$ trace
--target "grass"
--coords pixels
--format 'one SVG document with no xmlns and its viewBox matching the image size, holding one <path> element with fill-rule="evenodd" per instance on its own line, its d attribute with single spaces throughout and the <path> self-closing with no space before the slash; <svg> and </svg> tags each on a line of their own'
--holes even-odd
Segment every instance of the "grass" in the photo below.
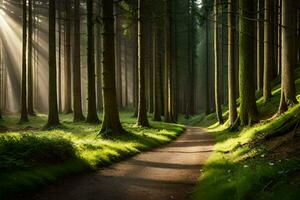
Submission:
<svg viewBox="0 0 300 200">
<path fill-rule="evenodd" d="M 198 123 L 195 116 L 191 121 L 195 125 L 199 125 L 204 127 L 216 137 L 216 144 L 212 155 L 207 162 L 202 172 L 202 175 L 193 195 L 194 199 L 209 199 L 207 200 L 229 199 L 299 199 L 300 193 L 300 158 L 299 153 L 288 156 L 282 156 L 272 157 L 274 149 L 269 148 L 268 144 L 277 140 L 276 138 L 271 141 L 266 141 L 265 136 L 273 133 L 275 129 L 288 122 L 291 117 L 297 115 L 300 109 L 299 104 L 292 108 L 282 115 L 272 120 L 267 120 L 276 113 L 279 105 L 280 97 L 280 86 L 276 85 L 273 90 L 273 96 L 268 103 L 264 103 L 261 97 L 257 102 L 258 108 L 260 112 L 262 121 L 254 126 L 246 127 L 239 131 L 235 132 L 230 132 L 227 128 L 227 124 L 220 126 L 217 121 L 214 113 L 208 116 L 198 116 Z M 300 83 L 300 79 L 296 79 L 297 94 L 300 94 Z M 225 108 L 224 117 L 227 119 L 228 112 Z M 300 78 L 299 68 L 296 75 Z M 300 103 L 300 95 L 296 97 Z"/>
<path fill-rule="evenodd" d="M 17 116 L 11 116 L 5 117 L 5 120 L 0 122 L 0 126 L 5 128 L 6 132 L 0 134 L 0 200 L 2 195 L 2 197 L 21 192 L 30 192 L 38 187 L 55 181 L 59 178 L 63 176 L 109 165 L 113 163 L 129 157 L 146 150 L 169 142 L 177 137 L 183 131 L 184 126 L 180 125 L 152 122 L 150 128 L 142 128 L 135 125 L 135 119 L 131 117 L 133 113 L 125 112 L 120 115 L 124 128 L 130 133 L 109 139 L 105 138 L 98 135 L 101 125 L 89 125 L 85 123 L 72 123 L 72 115 L 61 115 L 62 126 L 63 125 L 61 129 L 47 131 L 41 130 L 46 122 L 46 115 L 40 115 L 30 118 L 30 123 L 24 124 L 17 124 L 18 120 Z"/>
</svg>

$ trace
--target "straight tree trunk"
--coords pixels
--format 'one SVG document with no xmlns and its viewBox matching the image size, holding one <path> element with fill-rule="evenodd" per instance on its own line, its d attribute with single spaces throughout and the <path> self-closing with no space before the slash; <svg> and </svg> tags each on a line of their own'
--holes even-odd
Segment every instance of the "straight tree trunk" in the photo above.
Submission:
<svg viewBox="0 0 300 200">
<path fill-rule="evenodd" d="M 27 33 L 27 0 L 23 0 L 23 32 L 22 55 L 22 85 L 21 110 L 21 114 L 20 123 L 25 123 L 29 121 L 28 119 L 27 102 L 27 57 Z"/>
<path fill-rule="evenodd" d="M 171 58 L 171 4 L 170 0 L 166 0 L 166 9 L 165 28 L 165 33 L 164 31 L 165 37 L 165 70 L 164 75 L 165 77 L 164 82 L 165 80 L 164 87 L 165 85 L 164 98 L 164 110 L 165 122 L 170 122 L 172 121 L 170 113 L 171 109 L 171 85 Z"/>
<path fill-rule="evenodd" d="M 240 114 L 241 126 L 246 126 L 251 124 L 257 120 L 257 116 L 258 114 L 255 96 L 254 79 L 253 69 L 254 63 L 254 44 L 253 40 L 255 33 L 255 22 L 251 19 L 255 18 L 253 0 L 239 0 L 240 8 L 240 22 L 239 29 L 241 33 L 248 33 L 246 34 L 239 34 L 240 47 L 239 52 L 240 55 L 239 62 L 240 69 L 239 74 L 240 98 Z"/>
<path fill-rule="evenodd" d="M 293 13 L 294 13 L 294 0 L 282 0 L 282 26 L 283 24 L 282 31 L 282 81 L 281 85 L 282 91 L 281 100 L 279 110 L 279 114 L 285 112 L 289 106 L 292 106 L 298 103 L 296 98 L 295 85 L 294 69 L 296 64 L 295 62 L 296 58 L 296 55 L 293 50 L 295 45 L 294 38 L 295 31 L 293 30 L 295 26 L 294 25 Z"/>
<path fill-rule="evenodd" d="M 222 113 L 222 111 L 220 99 L 220 69 L 221 65 L 219 55 L 220 57 L 219 40 L 219 31 L 218 33 L 219 21 L 218 19 L 219 15 L 219 11 L 218 13 L 219 8 L 218 7 L 220 3 L 219 0 L 215 0 L 214 3 L 215 6 L 214 7 L 215 13 L 214 11 L 215 16 L 214 23 L 214 49 L 215 69 L 215 105 L 217 118 L 219 123 L 222 124 L 224 123 Z"/>
<path fill-rule="evenodd" d="M 237 114 L 236 95 L 236 88 L 235 90 L 236 82 L 235 84 L 236 79 L 235 76 L 236 72 L 234 60 L 235 60 L 235 49 L 234 51 L 235 45 L 235 37 L 234 28 L 235 16 L 236 9 L 235 0 L 228 0 L 228 52 L 228 93 L 229 99 L 228 97 L 229 107 L 229 123 L 231 127 L 235 122 L 237 118 Z"/>
<path fill-rule="evenodd" d="M 58 46 L 59 44 L 58 51 L 58 109 L 61 114 L 62 110 L 62 25 L 61 20 L 62 22 L 61 6 L 60 8 L 61 3 L 60 1 L 58 11 L 58 29 L 59 27 L 58 34 Z"/>
<path fill-rule="evenodd" d="M 158 56 L 157 51 L 159 51 L 158 44 L 158 36 L 157 38 L 158 31 L 157 24 L 154 24 L 153 31 L 153 35 L 152 39 L 153 45 L 153 68 L 154 76 L 153 74 L 154 80 L 154 111 L 153 120 L 156 121 L 161 121 L 161 101 L 160 103 L 161 98 L 160 93 L 161 95 L 160 86 L 160 68 Z"/>
<path fill-rule="evenodd" d="M 65 15 L 65 56 L 64 75 L 64 113 L 67 114 L 72 113 L 71 96 L 72 96 L 71 93 L 71 0 L 66 0 L 65 3 L 66 14 Z"/>
<path fill-rule="evenodd" d="M 29 0 L 28 3 L 28 114 L 33 116 L 35 115 L 34 111 L 33 92 L 33 65 L 32 60 L 33 62 L 33 56 L 32 52 L 33 48 L 33 24 L 32 19 L 33 21 L 32 8 L 33 10 L 32 0 Z"/>
<path fill-rule="evenodd" d="M 209 88 L 210 84 L 209 83 L 209 49 L 209 18 L 209 12 L 207 7 L 206 10 L 206 16 L 205 25 L 206 43 L 206 57 L 205 74 L 205 111 L 206 115 L 210 114 L 210 103 L 209 101 L 210 99 L 209 94 L 210 96 Z"/>
<path fill-rule="evenodd" d="M 257 15 L 258 21 L 258 27 L 257 34 L 258 46 L 257 57 L 258 55 L 257 62 L 257 91 L 263 91 L 263 87 L 264 71 L 264 0 L 258 0 L 258 7 L 257 5 L 258 11 L 259 11 Z"/>
<path fill-rule="evenodd" d="M 87 0 L 87 21 L 88 41 L 88 50 L 87 61 L 88 67 L 87 65 L 88 79 L 88 112 L 86 122 L 89 123 L 96 124 L 100 123 L 100 121 L 97 115 L 96 95 L 95 86 L 95 64 L 94 43 L 94 23 L 93 14 L 94 0 Z"/>
<path fill-rule="evenodd" d="M 271 92 L 271 88 L 272 70 L 273 66 L 272 49 L 273 42 L 272 41 L 271 36 L 273 29 L 273 25 L 271 20 L 272 18 L 273 3 L 271 2 L 274 0 L 265 0 L 265 14 L 264 18 L 265 22 L 264 27 L 264 55 L 265 53 L 264 62 L 264 73 L 263 92 L 263 97 L 265 102 L 269 100 L 272 95 Z"/>
<path fill-rule="evenodd" d="M 115 73 L 115 42 L 114 33 L 115 35 L 114 27 L 115 23 L 113 10 L 113 1 L 109 0 L 102 0 L 102 15 L 103 27 L 102 31 L 103 45 L 102 55 L 103 61 L 103 70 L 102 77 L 103 83 L 104 115 L 104 119 L 101 130 L 101 133 L 108 134 L 121 134 L 125 132 L 120 122 L 119 114 L 118 110 L 116 90 Z"/>
<path fill-rule="evenodd" d="M 96 48 L 97 46 L 96 53 L 96 62 L 97 60 L 96 66 L 97 72 L 96 70 L 97 76 L 97 102 L 98 110 L 101 111 L 103 110 L 103 103 L 102 86 L 102 73 L 101 52 L 102 45 L 101 40 L 101 27 L 100 23 L 97 23 L 96 26 L 96 34 L 97 32 L 96 41 Z"/>
<path fill-rule="evenodd" d="M 81 42 L 80 27 L 80 0 L 74 0 L 74 35 L 73 40 L 74 38 L 73 65 L 73 96 L 74 116 L 74 122 L 80 122 L 85 120 L 82 110 L 82 104 L 81 83 L 81 56 L 80 51 L 81 47 L 80 40 Z"/>
<path fill-rule="evenodd" d="M 145 18 L 144 14 L 145 4 L 145 0 L 138 0 L 138 84 L 139 86 L 138 91 L 139 95 L 138 108 L 138 116 L 137 125 L 145 127 L 149 127 L 149 123 L 147 115 L 147 105 L 146 101 L 145 84 L 145 39 L 144 41 L 145 33 Z"/>
<path fill-rule="evenodd" d="M 52 16 L 56 16 L 56 1 L 54 0 L 53 1 L 49 1 L 49 107 L 48 122 L 46 126 L 47 127 L 54 127 L 59 125 L 58 107 L 57 104 L 57 84 L 56 77 L 57 79 L 56 68 L 56 18 Z"/>
</svg>

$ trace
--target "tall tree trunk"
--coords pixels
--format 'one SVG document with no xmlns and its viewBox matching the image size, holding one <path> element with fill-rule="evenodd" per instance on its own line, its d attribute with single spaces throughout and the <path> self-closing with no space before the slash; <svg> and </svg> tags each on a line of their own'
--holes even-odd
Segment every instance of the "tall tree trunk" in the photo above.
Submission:
<svg viewBox="0 0 300 200">
<path fill-rule="evenodd" d="M 298 103 L 295 94 L 295 82 L 294 71 L 295 65 L 296 55 L 294 51 L 295 41 L 294 43 L 295 33 L 294 28 L 295 26 L 293 17 L 294 9 L 295 5 L 293 0 L 282 0 L 282 26 L 283 24 L 282 31 L 282 81 L 281 85 L 282 91 L 281 100 L 279 109 L 279 113 L 285 112 L 289 106 L 293 106 L 294 104 Z"/>
<path fill-rule="evenodd" d="M 220 99 L 220 69 L 221 65 L 220 60 L 219 37 L 219 31 L 218 33 L 219 27 L 219 19 L 218 21 L 219 15 L 219 4 L 220 4 L 219 0 L 215 0 L 214 7 L 215 13 L 214 11 L 215 16 L 214 23 L 214 48 L 215 68 L 215 104 L 216 112 L 218 120 L 219 123 L 222 124 L 224 123 L 222 115 L 222 111 Z"/>
<path fill-rule="evenodd" d="M 87 63 L 88 63 L 87 69 L 88 73 L 88 112 L 86 122 L 88 123 L 92 123 L 97 124 L 101 122 L 98 118 L 97 113 L 96 99 L 95 82 L 95 64 L 94 43 L 94 23 L 93 14 L 94 0 L 87 0 L 87 20 L 88 40 L 88 54 L 87 59 L 88 59 Z"/>
<path fill-rule="evenodd" d="M 61 114 L 62 110 L 62 20 L 61 5 L 60 7 L 61 3 L 60 1 L 58 8 L 58 41 L 59 39 L 58 43 L 59 47 L 58 48 L 58 109 Z"/>
<path fill-rule="evenodd" d="M 206 10 L 206 16 L 205 25 L 206 43 L 206 58 L 205 73 L 204 78 L 205 76 L 205 111 L 206 115 L 210 114 L 210 97 L 209 86 L 210 88 L 209 79 L 209 56 L 209 21 L 209 12 L 207 7 Z"/>
<path fill-rule="evenodd" d="M 28 114 L 31 115 L 35 115 L 34 111 L 33 96 L 33 65 L 32 60 L 33 62 L 33 56 L 32 52 L 33 48 L 33 24 L 32 19 L 33 21 L 32 11 L 33 7 L 32 2 L 32 0 L 29 0 L 28 3 Z"/>
<path fill-rule="evenodd" d="M 57 99 L 57 84 L 56 77 L 57 79 L 56 68 L 56 18 L 52 16 L 56 16 L 56 1 L 54 0 L 53 1 L 49 1 L 49 107 L 48 122 L 46 126 L 47 127 L 51 127 L 60 125 L 59 120 L 58 112 Z"/>
<path fill-rule="evenodd" d="M 72 113 L 71 96 L 72 96 L 71 93 L 71 0 L 66 0 L 65 3 L 65 8 L 66 12 L 65 17 L 65 56 L 64 75 L 64 113 L 68 114 L 71 113 Z"/>
<path fill-rule="evenodd" d="M 83 115 L 82 108 L 82 104 L 81 83 L 81 63 L 80 52 L 81 46 L 80 41 L 81 43 L 80 26 L 80 22 L 81 24 L 80 17 L 80 0 L 74 0 L 74 35 L 73 40 L 74 38 L 73 65 L 73 95 L 74 115 L 74 122 L 78 122 L 86 120 L 85 119 Z"/>
<path fill-rule="evenodd" d="M 115 73 L 115 42 L 114 33 L 115 35 L 114 26 L 115 22 L 114 18 L 113 7 L 113 1 L 109 0 L 102 0 L 102 13 L 103 27 L 102 31 L 103 45 L 103 51 L 102 49 L 103 57 L 103 74 L 102 78 L 103 82 L 104 115 L 104 119 L 101 130 L 101 133 L 108 134 L 120 134 L 125 132 L 120 122 L 119 114 L 118 110 L 116 90 Z"/>
<path fill-rule="evenodd" d="M 258 55 L 257 62 L 257 91 L 263 91 L 263 87 L 264 71 L 264 0 L 258 0 L 258 7 L 257 5 L 258 11 L 257 16 L 258 20 L 257 25 L 258 23 L 257 36 L 258 46 L 257 57 Z"/>
<path fill-rule="evenodd" d="M 103 103 L 102 86 L 102 73 L 101 52 L 102 46 L 101 31 L 101 27 L 100 23 L 97 23 L 96 26 L 96 34 L 97 32 L 96 41 L 96 60 L 97 64 L 96 62 L 97 84 L 97 106 L 99 111 L 102 111 L 103 109 Z"/>
<path fill-rule="evenodd" d="M 26 60 L 27 54 L 26 55 L 27 51 L 27 0 L 23 0 L 23 32 L 22 55 L 22 85 L 21 110 L 21 114 L 20 123 L 25 123 L 29 121 L 28 119 L 27 106 L 27 63 L 27 58 Z"/>
<path fill-rule="evenodd" d="M 241 125 L 244 126 L 249 125 L 256 121 L 258 112 L 257 109 L 255 95 L 253 67 L 254 65 L 254 44 L 253 40 L 255 33 L 255 22 L 251 19 L 255 18 L 253 0 L 239 0 L 240 6 L 240 25 L 239 29 L 241 33 L 248 33 L 246 34 L 239 34 L 240 47 L 239 51 L 240 57 L 239 62 L 240 68 L 239 75 L 240 97 L 240 115 Z"/>
<path fill-rule="evenodd" d="M 171 107 L 171 72 L 171 23 L 171 4 L 170 0 L 166 0 L 166 9 L 165 28 L 165 33 L 164 31 L 165 37 L 165 70 L 164 74 L 165 78 L 164 81 L 165 81 L 164 85 L 165 87 L 164 96 L 164 110 L 165 122 L 171 122 L 172 120 L 170 115 Z"/>
<path fill-rule="evenodd" d="M 153 66 L 154 88 L 154 111 L 153 120 L 156 121 L 161 121 L 161 104 L 160 99 L 161 101 L 160 92 L 161 94 L 160 87 L 160 67 L 159 62 L 158 55 L 157 51 L 159 51 L 158 44 L 158 39 L 157 34 L 158 36 L 158 31 L 157 24 L 155 24 L 154 23 L 152 40 L 153 44 Z"/>
<path fill-rule="evenodd" d="M 145 4 L 145 0 L 138 0 L 138 52 L 138 83 L 139 87 L 138 91 L 139 95 L 138 108 L 138 118 L 137 123 L 139 126 L 148 127 L 149 125 L 147 114 L 147 105 L 146 101 L 145 84 L 145 39 L 144 41 L 145 33 L 145 18 L 144 14 Z"/>
<path fill-rule="evenodd" d="M 273 34 L 272 14 L 273 6 L 272 0 L 265 0 L 265 14 L 264 18 L 265 22 L 264 27 L 265 27 L 264 32 L 264 55 L 265 53 L 264 61 L 264 80 L 263 85 L 264 85 L 263 89 L 263 93 L 264 101 L 268 101 L 271 96 L 272 96 L 271 91 L 272 67 L 273 69 L 272 46 L 273 44 L 271 34 Z"/>
<path fill-rule="evenodd" d="M 235 73 L 235 66 L 234 62 L 235 58 L 235 49 L 234 51 L 235 45 L 235 35 L 234 30 L 236 5 L 235 4 L 235 0 L 228 0 L 228 51 L 228 90 L 229 96 L 228 100 L 229 104 L 229 124 L 232 125 L 234 124 L 237 118 L 236 94 L 235 85 L 236 85 L 235 80 L 236 82 Z"/>
</svg>

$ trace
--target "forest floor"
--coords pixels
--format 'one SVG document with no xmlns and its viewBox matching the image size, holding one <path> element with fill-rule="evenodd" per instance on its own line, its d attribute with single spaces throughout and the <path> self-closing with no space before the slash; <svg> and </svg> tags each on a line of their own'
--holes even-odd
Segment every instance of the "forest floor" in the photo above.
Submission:
<svg viewBox="0 0 300 200">
<path fill-rule="evenodd" d="M 212 155 L 206 163 L 203 169 L 203 173 L 193 195 L 194 199 L 206 199 L 204 200 L 226 199 L 230 200 L 237 199 L 264 199 L 297 200 L 300 196 L 300 131 L 299 126 L 300 108 L 300 104 L 290 109 L 285 113 L 279 116 L 274 117 L 278 110 L 281 92 L 278 80 L 273 83 L 274 86 L 271 100 L 265 104 L 259 94 L 257 103 L 260 115 L 260 122 L 252 126 L 243 128 L 236 131 L 229 131 L 227 123 L 223 125 L 218 124 L 215 114 L 195 116 L 184 123 L 188 124 L 205 127 L 207 131 L 214 135 L 216 139 L 216 144 Z M 297 98 L 300 103 L 300 71 L 299 67 L 296 72 L 296 78 Z M 228 118 L 228 108 L 223 108 L 223 115 L 226 121 Z M 296 127 L 294 123 L 296 119 L 298 121 Z"/>
<path fill-rule="evenodd" d="M 49 186 L 37 194 L 33 199 L 40 200 L 61 200 L 65 199 L 74 200 L 88 199 L 115 200 L 153 200 L 159 200 L 176 199 L 180 200 L 187 199 L 191 195 L 200 174 L 200 170 L 212 151 L 214 142 L 212 135 L 199 128 L 187 128 L 184 134 L 175 141 L 167 145 L 141 154 L 129 159 L 102 169 L 96 172 L 81 175 L 62 180 L 57 184 Z"/>
<path fill-rule="evenodd" d="M 85 172 L 97 171 L 100 167 L 104 167 L 133 156 L 139 153 L 159 146 L 170 142 L 178 137 L 184 131 L 184 126 L 159 122 L 151 122 L 151 128 L 143 128 L 136 126 L 136 119 L 132 117 L 132 113 L 126 112 L 121 112 L 121 118 L 124 127 L 128 132 L 128 134 L 113 137 L 113 138 L 102 137 L 99 133 L 101 125 L 92 125 L 84 123 L 72 123 L 72 115 L 61 115 L 61 127 L 54 130 L 44 130 L 43 128 L 47 120 L 47 116 L 41 115 L 30 117 L 30 122 L 25 124 L 18 124 L 18 116 L 5 116 L 4 120 L 0 120 L 0 198 L 11 199 L 11 198 L 24 199 L 19 194 L 29 193 L 39 190 L 41 186 L 56 182 L 66 176 L 73 176 L 81 172 Z"/>
</svg>

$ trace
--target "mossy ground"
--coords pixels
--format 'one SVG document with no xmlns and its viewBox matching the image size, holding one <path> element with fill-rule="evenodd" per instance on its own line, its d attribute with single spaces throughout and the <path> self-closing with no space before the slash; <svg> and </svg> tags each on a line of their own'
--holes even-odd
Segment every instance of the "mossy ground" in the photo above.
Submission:
<svg viewBox="0 0 300 200">
<path fill-rule="evenodd" d="M 104 138 L 98 134 L 100 129 L 101 125 L 91 125 L 84 123 L 72 123 L 72 115 L 61 115 L 62 127 L 59 129 L 46 131 L 42 129 L 46 123 L 47 117 L 44 115 L 40 115 L 30 118 L 30 122 L 26 124 L 17 124 L 18 120 L 18 116 L 6 116 L 0 123 L 5 131 L 0 134 L 0 158 L 5 161 L 0 164 L 0 200 L 2 195 L 15 194 L 19 192 L 29 192 L 40 186 L 54 181 L 63 176 L 108 165 L 136 154 L 140 152 L 160 145 L 169 142 L 177 137 L 183 130 L 185 126 L 155 122 L 151 122 L 151 128 L 142 128 L 135 125 L 136 119 L 131 117 L 134 114 L 127 112 L 122 112 L 121 117 L 124 127 L 129 134 L 117 136 L 113 138 Z M 45 158 L 36 155 L 45 155 Z"/>
<path fill-rule="evenodd" d="M 194 194 L 194 199 L 231 199 L 299 199 L 300 195 L 300 151 L 295 151 L 288 155 L 278 150 L 282 145 L 286 145 L 288 149 L 296 139 L 288 133 L 283 137 L 275 137 L 267 141 L 264 136 L 270 135 L 279 127 L 289 122 L 290 117 L 299 114 L 300 108 L 299 104 L 292 108 L 282 115 L 276 118 L 271 119 L 276 113 L 278 109 L 280 98 L 280 85 L 274 84 L 273 95 L 269 102 L 264 103 L 261 97 L 257 102 L 261 120 L 260 122 L 250 127 L 246 127 L 236 132 L 232 132 L 227 129 L 227 124 L 220 126 L 217 122 L 215 114 L 204 116 L 204 115 L 192 118 L 190 122 L 194 125 L 205 127 L 215 136 L 217 142 L 214 148 L 214 153 L 207 162 L 202 172 L 202 175 L 196 188 Z M 298 78 L 296 82 L 297 90 L 297 98 L 300 103 L 300 74 L 298 69 L 296 74 Z M 224 117 L 227 118 L 228 112 L 225 107 Z M 276 148 L 269 148 L 274 145 Z M 273 155 L 276 150 L 276 156 Z M 283 142 L 280 141 L 285 137 Z"/>
</svg>

